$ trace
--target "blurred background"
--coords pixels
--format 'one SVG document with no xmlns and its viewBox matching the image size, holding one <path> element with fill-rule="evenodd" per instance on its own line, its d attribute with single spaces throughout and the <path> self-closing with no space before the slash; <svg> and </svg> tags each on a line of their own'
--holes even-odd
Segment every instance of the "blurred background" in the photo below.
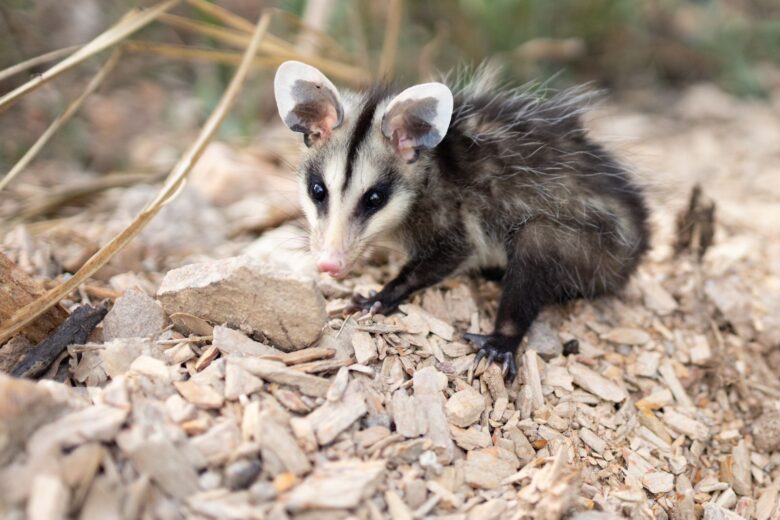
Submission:
<svg viewBox="0 0 780 520">
<path fill-rule="evenodd" d="M 507 77 L 518 83 L 537 80 L 554 87 L 589 81 L 616 96 L 627 96 L 650 89 L 659 97 L 698 82 L 710 82 L 729 94 L 743 98 L 768 97 L 777 82 L 780 51 L 780 2 L 773 0 L 484 0 L 355 1 L 341 0 L 220 0 L 215 3 L 253 23 L 263 8 L 275 7 L 303 19 L 331 37 L 302 42 L 293 18 L 276 15 L 270 31 L 308 52 L 360 67 L 374 77 L 391 60 L 399 83 L 406 83 L 457 67 L 489 60 L 503 63 Z M 150 155 L 176 155 L 177 143 L 200 125 L 220 96 L 233 71 L 233 65 L 209 59 L 163 55 L 163 48 L 127 51 L 112 76 L 44 150 L 40 159 L 57 157 L 60 162 L 100 172 L 126 168 L 155 168 Z M 134 6 L 151 6 L 153 2 L 124 0 L 3 0 L 0 4 L 0 69 L 52 50 L 88 42 Z M 97 58 L 47 85 L 0 116 L 0 172 L 7 171 L 78 92 L 102 61 Z M 179 15 L 209 26 L 223 26 L 217 17 L 185 3 L 134 35 L 131 40 L 199 49 L 221 49 L 237 57 L 241 46 L 223 37 L 202 34 L 183 27 Z M 254 75 L 219 136 L 234 142 L 252 142 L 275 112 L 268 81 L 281 58 L 271 58 L 261 73 Z M 0 81 L 0 94 L 9 91 L 52 64 L 47 64 Z M 334 78 L 337 83 L 356 83 L 356 75 Z M 148 141 L 153 135 L 156 150 L 152 154 Z M 158 146 L 169 141 L 171 150 Z"/>
</svg>

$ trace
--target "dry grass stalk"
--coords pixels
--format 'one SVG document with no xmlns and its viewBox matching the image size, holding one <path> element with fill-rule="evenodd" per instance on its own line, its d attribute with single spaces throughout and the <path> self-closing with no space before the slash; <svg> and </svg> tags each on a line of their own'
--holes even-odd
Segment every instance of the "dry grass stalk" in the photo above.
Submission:
<svg viewBox="0 0 780 520">
<path fill-rule="evenodd" d="M 129 12 L 113 26 L 48 70 L 39 75 L 0 98 L 0 112 L 4 111 L 20 98 L 75 66 L 123 40 L 154 20 L 161 14 L 177 4 L 180 0 L 167 0 L 152 7 L 145 9 L 136 9 Z"/>
<path fill-rule="evenodd" d="M 195 61 L 230 64 L 234 65 L 241 62 L 242 54 L 237 52 L 209 49 L 178 45 L 143 41 L 128 41 L 123 48 L 131 52 L 152 54 L 171 58 Z M 271 55 L 267 57 L 254 57 L 253 66 L 262 69 L 275 67 L 285 60 Z"/>
<path fill-rule="evenodd" d="M 61 188 L 50 190 L 43 196 L 34 198 L 27 202 L 22 210 L 18 220 L 30 220 L 49 213 L 66 204 L 112 188 L 131 186 L 138 183 L 146 182 L 150 183 L 162 180 L 162 176 L 157 174 L 130 172 L 126 173 L 112 173 L 84 182 L 77 183 Z"/>
<path fill-rule="evenodd" d="M 293 59 L 305 61 L 318 68 L 328 75 L 353 84 L 366 84 L 370 78 L 362 69 L 339 62 L 315 56 L 304 55 L 296 51 L 292 45 L 279 38 L 270 35 L 262 42 L 260 50 L 264 53 L 277 57 L 281 61 Z M 228 45 L 243 49 L 246 45 L 249 36 L 241 33 L 237 33 L 222 27 L 197 21 L 184 17 L 173 15 L 165 14 L 159 17 L 159 21 L 173 27 L 212 38 Z"/>
<path fill-rule="evenodd" d="M 209 117 L 195 141 L 175 166 L 155 199 L 122 231 L 96 253 L 68 280 L 31 303 L 20 309 L 6 322 L 0 332 L 0 344 L 8 339 L 72 291 L 103 266 L 135 236 L 159 211 L 162 207 L 176 195 L 192 168 L 199 158 L 226 116 L 238 95 L 251 67 L 254 57 L 267 30 L 270 20 L 270 13 L 264 12 L 259 21 L 241 63 L 219 103 Z"/>
<path fill-rule="evenodd" d="M 187 0 L 187 3 L 197 9 L 218 19 L 226 25 L 244 32 L 251 36 L 254 29 L 253 24 L 244 18 L 220 6 L 205 0 Z"/>
<path fill-rule="evenodd" d="M 38 56 L 31 58 L 0 71 L 0 83 L 10 77 L 50 61 L 65 57 L 78 49 L 81 45 L 75 45 L 48 52 Z"/>
<path fill-rule="evenodd" d="M 400 31 L 400 24 L 402 9 L 402 0 L 391 0 L 388 5 L 388 13 L 387 28 L 385 33 L 380 61 L 378 76 L 384 79 L 390 79 L 394 71 Z"/>
<path fill-rule="evenodd" d="M 343 59 L 349 59 L 352 55 L 338 42 L 321 29 L 310 25 L 298 17 L 288 12 L 278 8 L 271 8 L 274 15 L 284 19 L 300 30 L 305 32 L 316 39 L 321 48 L 326 49 L 334 54 L 334 56 Z M 354 13 L 354 10 L 349 11 Z"/>
<path fill-rule="evenodd" d="M 25 169 L 58 130 L 67 123 L 72 116 L 77 112 L 85 100 L 94 92 L 95 92 L 114 68 L 118 62 L 121 52 L 118 48 L 111 55 L 97 73 L 89 82 L 83 92 L 67 106 L 65 110 L 56 118 L 37 140 L 11 169 L 6 176 L 0 179 L 0 190 L 4 189 L 19 173 Z"/>
</svg>

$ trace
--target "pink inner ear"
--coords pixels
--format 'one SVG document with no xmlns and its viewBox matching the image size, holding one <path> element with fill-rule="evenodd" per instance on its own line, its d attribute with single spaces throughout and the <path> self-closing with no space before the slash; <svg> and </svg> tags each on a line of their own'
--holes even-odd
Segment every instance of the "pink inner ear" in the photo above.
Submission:
<svg viewBox="0 0 780 520">
<path fill-rule="evenodd" d="M 331 136 L 333 128 L 338 124 L 338 116 L 335 107 L 329 106 L 323 116 L 319 121 L 312 125 L 312 134 L 316 136 L 316 141 L 323 141 Z"/>
<path fill-rule="evenodd" d="M 399 116 L 392 117 L 388 123 L 388 127 L 391 133 L 393 145 L 399 155 L 404 159 L 408 161 L 412 160 L 415 156 L 414 141 L 402 127 L 404 119 L 402 115 L 397 115 Z"/>
</svg>

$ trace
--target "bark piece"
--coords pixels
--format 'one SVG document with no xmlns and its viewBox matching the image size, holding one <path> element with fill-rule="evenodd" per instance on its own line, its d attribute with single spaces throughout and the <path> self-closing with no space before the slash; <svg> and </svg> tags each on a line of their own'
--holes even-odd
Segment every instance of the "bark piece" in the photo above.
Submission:
<svg viewBox="0 0 780 520">
<path fill-rule="evenodd" d="M 46 292 L 45 288 L 22 270 L 4 254 L 0 253 L 0 323 L 5 323 L 19 309 L 30 303 Z M 22 330 L 21 334 L 34 343 L 39 343 L 48 337 L 51 331 L 57 327 L 68 317 L 68 313 L 59 303 Z"/>
<path fill-rule="evenodd" d="M 33 378 L 41 375 L 70 344 L 82 344 L 86 342 L 89 335 L 106 314 L 108 310 L 103 306 L 95 307 L 85 305 L 78 308 L 48 337 L 29 351 L 16 367 L 12 370 L 11 374 L 17 377 Z"/>
</svg>

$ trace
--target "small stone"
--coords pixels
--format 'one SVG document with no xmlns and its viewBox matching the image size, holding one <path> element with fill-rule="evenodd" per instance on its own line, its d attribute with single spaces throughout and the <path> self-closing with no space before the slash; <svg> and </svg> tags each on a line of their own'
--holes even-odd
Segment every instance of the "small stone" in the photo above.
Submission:
<svg viewBox="0 0 780 520">
<path fill-rule="evenodd" d="M 647 343 L 650 341 L 650 337 L 648 333 L 642 330 L 630 328 L 616 328 L 601 337 L 602 338 L 615 344 L 636 345 L 642 345 Z"/>
<path fill-rule="evenodd" d="M 258 460 L 240 460 L 225 467 L 225 478 L 227 487 L 232 491 L 236 491 L 248 488 L 255 480 L 263 467 Z"/>
<path fill-rule="evenodd" d="M 780 412 L 774 411 L 769 411 L 760 416 L 752 425 L 752 429 L 754 440 L 754 444 L 759 451 L 767 453 L 780 450 Z"/>
<path fill-rule="evenodd" d="M 248 256 L 230 258 L 188 265 L 168 272 L 165 277 L 158 292 L 158 297 L 167 313 L 186 312 L 216 323 L 225 323 L 232 327 L 245 327 L 263 335 L 284 350 L 296 350 L 312 344 L 319 336 L 327 320 L 324 298 L 313 279 L 272 267 Z"/>
<path fill-rule="evenodd" d="M 548 360 L 563 354 L 563 345 L 557 334 L 546 320 L 541 319 L 534 322 L 529 331 L 528 336 L 528 346 L 539 354 L 543 359 Z"/>
<path fill-rule="evenodd" d="M 152 337 L 157 335 L 165 328 L 167 320 L 161 305 L 155 300 L 143 292 L 134 289 L 130 289 L 117 299 L 103 321 L 103 337 L 106 342 L 118 338 L 143 337 Z"/>
<path fill-rule="evenodd" d="M 450 397 L 447 402 L 445 408 L 448 420 L 453 424 L 462 428 L 466 428 L 478 421 L 482 413 L 485 409 L 485 401 L 482 395 L 471 387 L 467 387 L 462 390 L 457 392 Z"/>
</svg>

